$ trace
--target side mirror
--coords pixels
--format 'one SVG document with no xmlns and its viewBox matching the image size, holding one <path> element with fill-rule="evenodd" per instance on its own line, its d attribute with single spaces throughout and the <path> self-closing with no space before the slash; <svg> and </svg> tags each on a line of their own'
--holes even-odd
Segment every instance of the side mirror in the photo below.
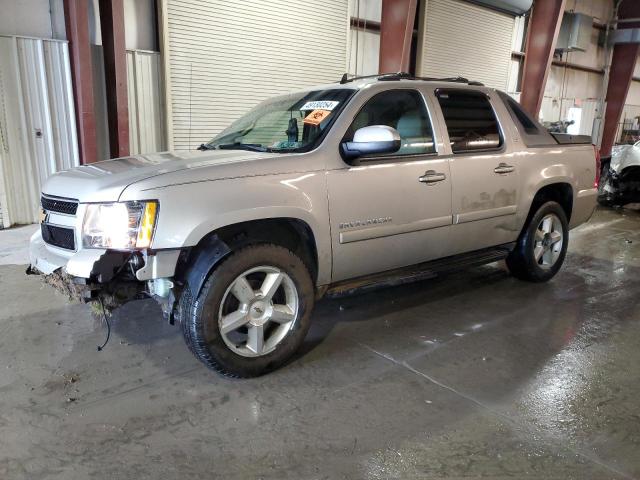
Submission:
<svg viewBox="0 0 640 480">
<path fill-rule="evenodd" d="M 381 125 L 374 125 L 361 128 L 356 131 L 352 142 L 343 142 L 341 145 L 342 154 L 345 159 L 355 159 L 361 156 L 374 154 L 391 153 L 395 152 L 401 147 L 401 139 L 399 133 L 392 127 Z"/>
</svg>

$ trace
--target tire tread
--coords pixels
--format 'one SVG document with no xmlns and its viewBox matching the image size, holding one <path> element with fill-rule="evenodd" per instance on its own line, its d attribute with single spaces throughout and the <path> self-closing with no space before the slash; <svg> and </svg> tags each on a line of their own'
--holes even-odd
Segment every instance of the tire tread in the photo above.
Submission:
<svg viewBox="0 0 640 480">
<path fill-rule="evenodd" d="M 554 201 L 548 201 L 541 205 L 530 217 L 518 240 L 515 248 L 506 259 L 507 265 L 512 275 L 521 280 L 532 282 L 545 282 L 551 279 L 559 270 L 563 263 L 566 254 L 569 238 L 568 222 L 564 210 L 560 204 Z M 553 213 L 559 217 L 563 225 L 564 233 L 564 239 L 563 250 L 555 265 L 550 270 L 544 270 L 532 261 L 530 247 L 531 236 L 543 216 L 549 213 Z"/>
<path fill-rule="evenodd" d="M 205 340 L 204 332 L 203 313 L 207 297 L 217 279 L 217 274 L 227 264 L 242 255 L 250 254 L 255 250 L 267 248 L 281 251 L 300 267 L 304 268 L 310 282 L 311 276 L 305 263 L 294 253 L 288 249 L 279 245 L 262 243 L 246 246 L 234 252 L 225 258 L 212 269 L 207 279 L 194 300 L 188 285 L 186 285 L 180 298 L 178 307 L 181 329 L 187 346 L 194 356 L 208 368 L 219 374 L 229 378 L 243 378 L 255 376 L 251 374 L 244 375 L 230 369 L 212 353 Z M 262 373 L 272 370 L 269 368 Z"/>
</svg>

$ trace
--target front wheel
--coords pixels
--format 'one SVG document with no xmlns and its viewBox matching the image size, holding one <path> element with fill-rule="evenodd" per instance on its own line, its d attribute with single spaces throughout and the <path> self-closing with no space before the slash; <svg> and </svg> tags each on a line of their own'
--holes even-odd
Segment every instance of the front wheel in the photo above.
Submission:
<svg viewBox="0 0 640 480">
<path fill-rule="evenodd" d="M 302 344 L 310 325 L 310 318 L 314 302 L 314 291 L 311 277 L 303 261 L 287 249 L 274 245 L 257 245 L 243 248 L 235 252 L 214 269 L 192 305 L 184 305 L 181 316 L 182 330 L 187 344 L 196 357 L 211 369 L 230 377 L 255 377 L 277 368 L 286 362 Z"/>
<path fill-rule="evenodd" d="M 556 202 L 550 201 L 541 205 L 530 220 L 528 225 L 519 238 L 516 247 L 506 259 L 507 265 L 512 274 L 520 279 L 535 282 L 542 282 L 550 280 L 560 269 L 566 255 L 569 237 L 568 222 L 563 208 Z"/>
</svg>

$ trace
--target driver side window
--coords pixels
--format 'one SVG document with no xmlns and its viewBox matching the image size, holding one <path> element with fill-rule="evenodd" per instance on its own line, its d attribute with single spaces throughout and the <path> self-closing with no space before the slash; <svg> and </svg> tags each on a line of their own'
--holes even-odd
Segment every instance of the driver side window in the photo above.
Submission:
<svg viewBox="0 0 640 480">
<path fill-rule="evenodd" d="M 424 101 L 421 94 L 414 90 L 389 90 L 376 95 L 367 102 L 358 113 L 345 135 L 344 141 L 352 141 L 356 130 L 367 126 L 378 125 L 383 125 L 391 127 L 397 130 L 401 138 L 401 146 L 398 151 L 388 154 L 381 154 L 377 156 L 419 155 L 436 153 L 432 127 Z"/>
</svg>

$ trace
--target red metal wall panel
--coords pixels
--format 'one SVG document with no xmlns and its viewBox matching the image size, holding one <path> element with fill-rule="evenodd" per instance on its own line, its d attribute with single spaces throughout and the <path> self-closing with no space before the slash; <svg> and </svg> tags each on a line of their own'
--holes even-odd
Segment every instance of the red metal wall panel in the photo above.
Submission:
<svg viewBox="0 0 640 480">
<path fill-rule="evenodd" d="M 90 45 L 89 39 L 88 4 L 87 0 L 64 0 L 64 7 L 67 38 L 69 42 L 69 49 L 77 124 L 80 161 L 83 165 L 97 160 L 96 131 Z"/>
<path fill-rule="evenodd" d="M 565 0 L 535 0 L 531 15 L 529 20 L 525 51 L 525 58 L 523 70 L 520 102 L 524 109 L 537 118 L 541 105 L 546 82 L 553 57 L 554 50 L 565 9 Z"/>
<path fill-rule="evenodd" d="M 417 4 L 417 0 L 382 0 L 379 64 L 379 73 L 408 72 L 410 59 L 412 37 Z"/>
<path fill-rule="evenodd" d="M 614 46 L 611 62 L 606 97 L 606 105 L 602 139 L 600 151 L 602 157 L 610 156 L 618 126 L 633 76 L 634 67 L 640 51 L 640 44 L 619 44 Z M 625 0 L 619 5 L 618 14 L 619 19 L 631 19 L 640 18 L 640 0 Z M 618 25 L 618 28 L 638 28 L 640 24 L 636 23 L 623 23 Z"/>
<path fill-rule="evenodd" d="M 99 5 L 105 68 L 105 77 L 107 88 L 107 108 L 111 157 L 116 158 L 129 155 L 129 124 L 126 55 L 123 0 L 100 0 Z"/>
</svg>

